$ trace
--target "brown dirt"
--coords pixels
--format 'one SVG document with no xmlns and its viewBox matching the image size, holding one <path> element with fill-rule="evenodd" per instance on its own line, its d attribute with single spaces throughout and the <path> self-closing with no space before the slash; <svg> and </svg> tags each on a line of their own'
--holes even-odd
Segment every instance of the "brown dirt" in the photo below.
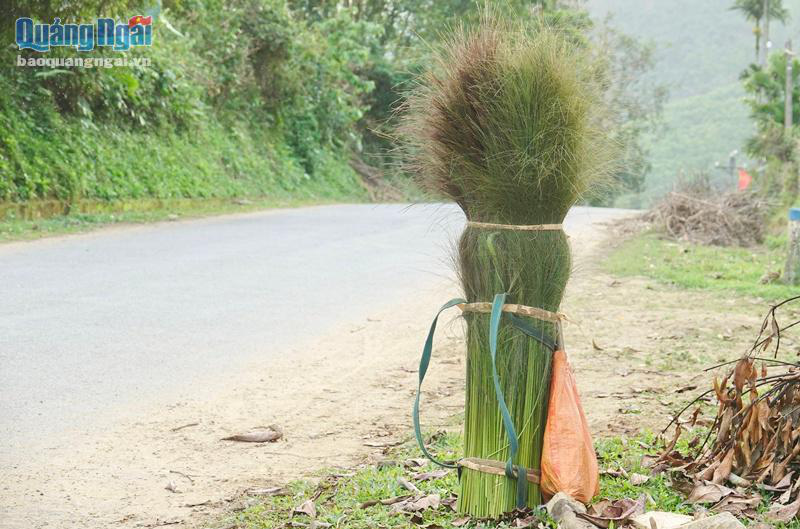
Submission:
<svg viewBox="0 0 800 529">
<path fill-rule="evenodd" d="M 236 376 L 214 382 L 215 396 L 209 400 L 187 399 L 159 408 L 132 412 L 130 418 L 103 429 L 72 434 L 51 449 L 12 468 L 1 486 L 0 527 L 108 528 L 113 527 L 201 526 L 246 500 L 246 490 L 276 485 L 332 468 L 345 468 L 381 457 L 383 448 L 406 439 L 411 432 L 410 409 L 415 388 L 418 356 L 428 326 L 438 304 L 459 292 L 455 284 L 444 282 L 440 287 L 422 292 L 403 306 L 391 307 L 285 352 L 280 362 L 253 363 Z M 708 383 L 700 368 L 717 360 L 731 359 L 744 350 L 758 325 L 765 306 L 758 301 L 676 290 L 641 279 L 616 280 L 599 270 L 596 264 L 610 242 L 597 227 L 572 235 L 577 265 L 562 308 L 572 320 L 566 327 L 566 340 L 591 426 L 596 436 L 631 434 L 642 428 L 658 428 L 691 392 L 677 393 L 676 389 Z M 463 329 L 454 312 L 441 328 L 424 394 L 423 420 L 427 428 L 454 426 L 463 406 Z M 274 422 L 284 428 L 285 440 L 265 445 L 219 441 L 222 437 Z M 178 493 L 164 489 L 172 481 Z"/>
</svg>

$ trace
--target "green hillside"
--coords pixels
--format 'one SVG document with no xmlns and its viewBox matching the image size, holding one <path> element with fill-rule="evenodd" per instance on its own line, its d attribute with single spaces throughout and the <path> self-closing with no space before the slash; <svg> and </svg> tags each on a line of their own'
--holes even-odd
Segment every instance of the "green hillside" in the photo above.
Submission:
<svg viewBox="0 0 800 529">
<path fill-rule="evenodd" d="M 736 149 L 741 151 L 745 139 L 754 132 L 748 116 L 749 111 L 741 100 L 743 93 L 738 77 L 740 73 L 755 57 L 752 24 L 744 20 L 740 13 L 729 9 L 732 0 L 587 0 L 586 6 L 596 20 L 611 14 L 613 25 L 637 38 L 652 41 L 657 48 L 655 68 L 651 75 L 669 88 L 670 96 L 664 110 L 664 130 L 651 139 L 652 169 L 647 182 L 647 197 L 651 199 L 669 189 L 679 173 L 702 169 L 716 172 L 714 162 L 727 163 L 728 153 Z M 800 44 L 800 0 L 784 0 L 784 4 L 791 12 L 792 18 L 785 27 L 773 22 L 770 29 L 773 46 L 781 48 L 787 37 L 793 37 Z M 748 163 L 740 156 L 740 163 Z"/>
</svg>

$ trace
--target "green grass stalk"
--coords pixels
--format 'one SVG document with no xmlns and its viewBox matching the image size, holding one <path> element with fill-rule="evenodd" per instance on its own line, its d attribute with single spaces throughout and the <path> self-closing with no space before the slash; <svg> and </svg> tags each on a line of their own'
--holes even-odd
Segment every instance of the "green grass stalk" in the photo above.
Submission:
<svg viewBox="0 0 800 529">
<path fill-rule="evenodd" d="M 468 300 L 490 299 L 498 292 L 506 292 L 516 302 L 553 311 L 558 309 L 570 268 L 570 254 L 567 239 L 563 232 L 521 232 L 504 230 L 494 231 L 469 227 L 463 234 L 459 250 L 462 281 Z M 512 328 L 507 320 L 502 320 L 498 341 L 498 369 L 506 402 L 512 414 L 521 447 L 516 463 L 530 469 L 539 469 L 548 401 L 551 361 L 551 351 L 537 341 L 528 338 Z M 465 456 L 505 461 L 509 456 L 509 446 L 493 388 L 490 359 L 487 353 L 489 315 L 467 312 L 467 391 L 464 434 L 465 438 Z M 495 516 L 515 508 L 516 488 L 514 481 L 505 477 L 463 469 L 458 509 L 480 517 Z M 528 505 L 539 505 L 542 499 L 539 486 L 531 485 L 528 492 Z M 552 323 L 534 320 L 533 324 L 549 336 L 555 337 L 557 332 Z"/>
</svg>

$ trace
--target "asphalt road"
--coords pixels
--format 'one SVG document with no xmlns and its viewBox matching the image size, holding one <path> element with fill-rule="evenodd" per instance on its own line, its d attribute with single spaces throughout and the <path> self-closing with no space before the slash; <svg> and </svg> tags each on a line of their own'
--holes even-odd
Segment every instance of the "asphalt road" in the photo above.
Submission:
<svg viewBox="0 0 800 529">
<path fill-rule="evenodd" d="M 112 416 L 116 409 L 138 403 L 156 401 L 168 393 L 185 390 L 201 378 L 241 366 L 256 355 L 264 355 L 323 332 L 339 322 L 358 320 L 369 310 L 414 295 L 415 289 L 451 277 L 449 257 L 453 239 L 463 226 L 463 217 L 454 206 L 344 205 L 281 210 L 197 220 L 101 230 L 94 233 L 0 246 L 0 456 L 0 460 L 21 457 L 20 449 L 36 439 L 51 438 L 71 429 L 80 429 Z M 575 208 L 566 221 L 567 232 L 620 215 L 614 210 Z"/>
</svg>

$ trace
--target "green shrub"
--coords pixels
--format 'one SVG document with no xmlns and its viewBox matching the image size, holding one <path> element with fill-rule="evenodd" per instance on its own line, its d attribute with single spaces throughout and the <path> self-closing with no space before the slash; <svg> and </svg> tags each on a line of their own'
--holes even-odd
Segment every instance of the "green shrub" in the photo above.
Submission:
<svg viewBox="0 0 800 529">
<path fill-rule="evenodd" d="M 150 66 L 103 68 L 52 68 L 16 67 L 16 56 L 41 56 L 7 47 L 0 52 L 0 201 L 55 199 L 70 202 L 86 198 L 110 200 L 133 198 L 217 197 L 267 194 L 277 192 L 340 194 L 356 197 L 364 193 L 347 161 L 358 140 L 353 131 L 367 108 L 363 100 L 374 84 L 354 72 L 364 70 L 370 53 L 367 44 L 380 30 L 369 22 L 356 22 L 346 9 L 329 19 L 313 22 L 296 19 L 284 0 L 186 0 L 155 13 L 153 48 L 127 51 L 127 57 L 148 57 Z M 71 11 L 82 21 L 96 17 L 98 6 L 82 2 L 54 8 L 43 2 L 24 13 L 46 21 Z M 146 11 L 137 3 L 116 2 L 109 8 L 121 18 Z M 46 57 L 76 57 L 78 51 L 54 48 Z M 108 57 L 115 53 L 99 48 L 80 57 Z"/>
</svg>

